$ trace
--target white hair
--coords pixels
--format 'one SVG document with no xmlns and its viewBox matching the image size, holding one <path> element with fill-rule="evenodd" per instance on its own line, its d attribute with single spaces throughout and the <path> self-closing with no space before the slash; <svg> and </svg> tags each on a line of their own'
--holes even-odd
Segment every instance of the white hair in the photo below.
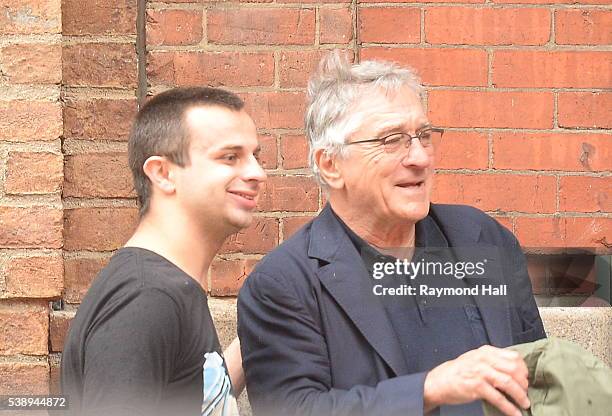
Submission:
<svg viewBox="0 0 612 416">
<path fill-rule="evenodd" d="M 314 152 L 318 149 L 323 149 L 328 154 L 346 156 L 346 139 L 360 127 L 362 115 L 351 111 L 357 99 L 377 89 L 387 92 L 396 92 L 406 85 L 421 97 L 423 89 L 419 78 L 412 68 L 403 68 L 394 63 L 383 61 L 366 61 L 352 65 L 344 54 L 334 50 L 321 60 L 318 70 L 311 78 L 308 85 L 308 104 L 305 116 L 305 124 L 306 136 L 309 142 L 309 162 L 315 177 L 322 186 L 326 186 L 325 180 L 321 176 L 314 159 Z"/>
</svg>

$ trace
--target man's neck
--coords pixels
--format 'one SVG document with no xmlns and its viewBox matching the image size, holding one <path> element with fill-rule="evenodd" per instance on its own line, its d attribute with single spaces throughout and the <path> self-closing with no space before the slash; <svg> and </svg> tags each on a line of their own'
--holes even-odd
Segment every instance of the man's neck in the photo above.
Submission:
<svg viewBox="0 0 612 416">
<path fill-rule="evenodd" d="M 197 227 L 189 225 L 183 221 L 167 221 L 147 215 L 140 222 L 135 232 L 130 239 L 126 242 L 125 247 L 137 247 L 149 250 L 167 259 L 194 279 L 205 289 L 207 285 L 208 270 L 215 255 L 223 244 L 225 237 L 215 236 L 212 232 L 208 235 Z M 181 218 L 181 215 L 174 218 Z"/>
<path fill-rule="evenodd" d="M 400 221 L 392 223 L 385 219 L 378 220 L 369 213 L 365 213 L 361 214 L 350 209 L 346 209 L 343 204 L 330 200 L 331 205 L 333 210 L 340 219 L 356 234 L 368 243 L 382 251 L 386 251 L 390 250 L 395 252 L 399 249 L 411 248 L 415 246 L 415 224 L 407 221 Z"/>
</svg>

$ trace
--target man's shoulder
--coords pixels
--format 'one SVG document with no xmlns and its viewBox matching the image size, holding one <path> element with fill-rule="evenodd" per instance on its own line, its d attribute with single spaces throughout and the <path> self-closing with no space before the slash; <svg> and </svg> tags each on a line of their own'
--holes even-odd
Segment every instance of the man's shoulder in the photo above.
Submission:
<svg viewBox="0 0 612 416">
<path fill-rule="evenodd" d="M 494 218 L 483 211 L 473 206 L 456 204 L 431 204 L 430 214 L 444 230 L 460 235 L 467 232 L 472 232 L 477 228 L 480 232 L 480 237 L 485 241 L 502 244 L 516 240 L 511 231 Z"/>
<path fill-rule="evenodd" d="M 483 211 L 475 207 L 469 205 L 455 204 L 435 204 L 431 203 L 431 213 L 436 216 L 436 220 L 446 223 L 451 223 L 455 224 L 464 222 L 466 218 L 477 223 L 487 225 L 498 224 L 495 220 Z"/>
<path fill-rule="evenodd" d="M 259 262 L 258 267 L 260 269 L 267 269 L 279 267 L 282 269 L 284 264 L 304 261 L 308 256 L 308 252 L 311 234 L 312 222 L 310 222 L 297 231 L 290 237 L 284 241 L 271 251 Z"/>
<path fill-rule="evenodd" d="M 309 222 L 290 237 L 268 253 L 259 261 L 257 265 L 248 277 L 240 292 L 266 290 L 273 286 L 279 289 L 283 288 L 294 287 L 293 291 L 302 291 L 295 286 L 310 286 L 308 282 L 313 274 L 313 267 L 310 263 L 317 260 L 310 259 L 308 253 L 310 241 L 312 222 Z"/>
<path fill-rule="evenodd" d="M 156 298 L 161 297 L 166 299 L 167 303 L 183 309 L 181 305 L 188 304 L 187 308 L 202 301 L 206 297 L 198 283 L 173 264 L 156 254 L 147 250 L 135 248 L 123 248 L 115 253 L 108 263 L 97 275 L 80 305 L 79 310 L 92 308 L 99 311 L 117 303 L 124 304 L 138 298 L 141 302 L 143 298 L 151 297 Z"/>
</svg>

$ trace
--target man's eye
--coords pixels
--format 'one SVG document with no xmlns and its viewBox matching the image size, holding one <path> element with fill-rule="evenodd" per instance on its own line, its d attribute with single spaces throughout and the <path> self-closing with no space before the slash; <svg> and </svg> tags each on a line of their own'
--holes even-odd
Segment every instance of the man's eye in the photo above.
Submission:
<svg viewBox="0 0 612 416">
<path fill-rule="evenodd" d="M 222 157 L 222 158 L 224 161 L 233 162 L 237 160 L 238 158 L 237 154 L 233 153 L 231 154 L 227 154 L 223 156 Z"/>
<path fill-rule="evenodd" d="M 398 133 L 390 135 L 386 137 L 385 137 L 384 141 L 383 141 L 385 145 L 392 145 L 397 143 L 402 139 L 404 135 L 401 133 Z"/>
<path fill-rule="evenodd" d="M 431 138 L 431 131 L 424 131 L 419 134 L 419 139 L 422 140 L 430 140 Z"/>
</svg>

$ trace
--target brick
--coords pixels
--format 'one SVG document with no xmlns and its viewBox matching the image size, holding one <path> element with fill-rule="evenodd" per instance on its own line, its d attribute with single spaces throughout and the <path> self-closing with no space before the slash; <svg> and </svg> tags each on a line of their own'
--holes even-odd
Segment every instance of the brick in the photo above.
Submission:
<svg viewBox="0 0 612 416">
<path fill-rule="evenodd" d="M 281 137 L 281 159 L 283 168 L 288 169 L 292 169 L 307 168 L 309 165 L 309 147 L 307 139 L 302 135 L 285 135 Z"/>
<path fill-rule="evenodd" d="M 596 253 L 607 254 L 612 254 L 612 218 L 571 217 L 566 219 L 566 247 L 580 247 L 596 249 Z"/>
<path fill-rule="evenodd" d="M 52 355 L 49 360 L 49 395 L 61 395 L 62 390 L 61 385 L 61 371 L 60 364 L 61 356 L 56 361 Z"/>
<path fill-rule="evenodd" d="M 137 112 L 137 103 L 135 99 L 69 99 L 65 101 L 64 114 L 64 136 L 68 138 L 94 140 L 127 141 L 133 120 Z"/>
<path fill-rule="evenodd" d="M 8 262 L 6 273 L 6 296 L 12 298 L 56 298 L 61 295 L 63 286 L 63 259 L 61 255 L 27 257 L 11 258 Z"/>
<path fill-rule="evenodd" d="M 432 7 L 425 10 L 425 38 L 428 43 L 435 44 L 505 45 L 545 45 L 549 40 L 550 36 L 551 18 L 550 11 L 546 9 L 528 8 L 515 8 L 509 9 L 461 7 Z"/>
<path fill-rule="evenodd" d="M 595 93 L 587 92 L 572 92 L 570 93 L 559 93 L 558 100 L 558 122 L 560 127 L 575 127 L 598 128 L 612 128 L 612 93 L 608 92 L 599 92 Z"/>
<path fill-rule="evenodd" d="M 315 20 L 315 10 L 303 9 L 271 9 L 245 8 L 243 9 L 217 9 L 209 10 L 207 14 L 208 39 L 209 43 L 224 44 L 239 44 L 243 45 L 256 44 L 279 45 L 303 45 L 314 44 Z"/>
<path fill-rule="evenodd" d="M 556 211 L 556 178 L 552 176 L 499 174 L 495 175 L 485 174 L 446 174 L 438 173 L 436 176 L 432 201 L 446 203 L 455 203 L 472 205 L 486 211 L 496 211 L 506 212 L 511 211 L 543 213 L 551 213 Z"/>
<path fill-rule="evenodd" d="M 303 127 L 303 120 L 305 109 L 305 97 L 303 92 L 292 92 L 256 92 L 240 94 L 246 104 L 245 109 L 250 114 L 258 128 L 293 128 L 295 129 Z"/>
<path fill-rule="evenodd" d="M 259 206 L 259 211 L 290 211 L 294 212 L 311 211 L 317 211 L 318 207 L 318 188 L 314 180 L 309 177 L 283 176 L 269 176 L 260 195 Z"/>
<path fill-rule="evenodd" d="M 424 84 L 436 86 L 440 85 L 457 86 L 487 86 L 487 53 L 483 50 L 470 49 L 430 48 L 425 49 L 405 48 L 363 48 L 361 55 L 362 60 L 378 59 L 396 62 L 403 66 L 408 66 L 416 69 Z"/>
<path fill-rule="evenodd" d="M 261 166 L 265 169 L 277 169 L 278 163 L 276 137 L 269 135 L 260 135 L 259 138 L 260 151 L 259 156 L 259 162 Z"/>
<path fill-rule="evenodd" d="M 62 352 L 65 338 L 68 332 L 71 321 L 74 317 L 74 313 L 61 311 L 54 311 L 50 313 L 49 333 L 51 352 Z"/>
<path fill-rule="evenodd" d="M 63 71 L 63 84 L 70 86 L 135 88 L 137 84 L 137 58 L 135 46 L 131 44 L 86 43 L 82 44 L 65 45 L 62 49 Z"/>
<path fill-rule="evenodd" d="M 515 4 L 526 4 L 524 3 L 531 4 L 576 4 L 579 2 L 576 0 L 493 0 L 493 3 L 498 3 L 502 4 L 506 3 Z M 609 4 L 609 0 L 580 0 L 579 3 L 582 4 Z"/>
<path fill-rule="evenodd" d="M 419 8 L 409 7 L 399 8 L 401 7 L 373 7 L 371 8 L 360 8 L 359 13 L 359 38 L 361 42 L 368 43 L 419 43 L 421 31 L 421 12 Z"/>
<path fill-rule="evenodd" d="M 42 206 L 24 207 L 14 207 L 0 206 L 0 247 L 5 248 L 62 248 L 62 209 L 50 208 Z"/>
<path fill-rule="evenodd" d="M 0 301 L 0 355 L 13 355 L 17 354 L 44 355 L 48 354 L 48 342 L 49 314 L 45 304 L 39 302 L 35 303 L 31 302 L 13 301 Z"/>
<path fill-rule="evenodd" d="M 486 169 L 488 166 L 488 140 L 486 134 L 475 132 L 468 132 L 446 131 L 441 139 L 438 143 L 434 143 L 435 157 L 435 167 L 443 169 Z"/>
<path fill-rule="evenodd" d="M 64 232 L 65 240 L 64 249 L 69 250 L 79 250 L 108 251 L 118 249 L 126 242 L 133 232 L 137 223 L 138 217 L 137 208 L 113 207 L 111 208 L 78 208 L 65 210 L 65 217 Z"/>
<path fill-rule="evenodd" d="M 59 84 L 62 78 L 61 67 L 61 44 L 18 44 L 4 47 L 0 51 L 0 70 L 10 84 Z"/>
<path fill-rule="evenodd" d="M 58 102 L 35 101 L 16 100 L 14 101 L 0 101 L 0 140 L 21 142 L 28 141 L 48 141 L 58 139 L 62 133 L 62 111 L 61 106 Z"/>
<path fill-rule="evenodd" d="M 610 238 L 612 234 L 612 218 L 588 217 L 564 217 L 542 218 L 518 217 L 516 221 L 516 234 L 524 247 L 562 247 L 595 249 L 600 253 L 612 253 Z"/>
<path fill-rule="evenodd" d="M 2 362 L 0 365 L 0 395 L 17 394 L 23 395 L 26 394 L 48 394 L 49 384 L 49 365 L 45 362 L 38 362 L 34 363 L 26 362 Z"/>
<path fill-rule="evenodd" d="M 310 77 L 315 71 L 321 58 L 325 55 L 326 51 L 320 50 L 311 50 L 307 51 L 301 50 L 299 51 L 282 51 L 280 55 L 279 66 L 279 79 L 281 87 L 305 87 Z"/>
<path fill-rule="evenodd" d="M 62 23 L 64 35 L 123 35 L 136 34 L 137 0 L 62 0 Z"/>
<path fill-rule="evenodd" d="M 320 21 L 320 44 L 344 44 L 353 40 L 353 31 L 352 14 L 350 8 L 332 9 L 321 8 L 319 9 Z"/>
<path fill-rule="evenodd" d="M 64 290 L 63 299 L 69 303 L 80 303 L 85 295 L 91 284 L 97 275 L 108 262 L 111 256 L 101 258 L 66 258 L 64 266 Z"/>
<path fill-rule="evenodd" d="M 34 34 L 61 33 L 62 29 L 61 14 L 61 0 L 0 0 L 0 30 L 0 34 L 21 34 L 25 35 Z"/>
<path fill-rule="evenodd" d="M 455 3 L 458 1 L 456 0 L 422 0 L 418 3 Z M 484 0 L 462 0 L 461 3 L 483 3 L 486 1 Z M 380 3 L 380 0 L 362 0 L 359 2 L 365 4 L 370 3 Z M 385 3 L 406 3 L 406 1 L 404 0 L 386 0 Z"/>
<path fill-rule="evenodd" d="M 254 259 L 240 259 L 234 260 L 216 259 L 212 261 L 211 270 L 211 296 L 236 296 L 244 281 L 258 261 Z"/>
<path fill-rule="evenodd" d="M 62 390 L 61 385 L 61 354 L 55 354 L 49 356 L 49 380 L 48 385 L 49 395 L 61 395 Z"/>
<path fill-rule="evenodd" d="M 499 87 L 558 87 L 581 88 L 606 88 L 612 86 L 612 71 L 610 70 L 611 52 L 585 51 L 541 51 L 529 50 L 521 51 L 499 50 L 494 52 L 492 69 L 494 86 Z"/>
<path fill-rule="evenodd" d="M 541 218 L 519 217 L 515 219 L 515 234 L 519 241 L 522 247 L 528 251 L 539 251 L 538 248 L 564 247 L 566 238 L 565 225 L 565 218 L 553 217 Z"/>
<path fill-rule="evenodd" d="M 151 52 L 149 56 L 148 75 L 151 83 L 178 86 L 198 86 L 203 84 L 214 87 L 227 85 L 234 86 L 259 86 L 272 85 L 274 80 L 274 60 L 272 52 L 259 52 L 255 53 L 243 52 Z"/>
<path fill-rule="evenodd" d="M 561 211 L 589 212 L 612 212 L 612 177 L 606 177 L 564 176 L 560 178 L 559 202 Z"/>
<path fill-rule="evenodd" d="M 295 217 L 290 217 L 282 218 L 283 240 L 287 240 L 289 238 L 303 226 L 309 222 L 314 218 L 310 216 L 297 216 Z"/>
<path fill-rule="evenodd" d="M 609 11 L 599 10 L 573 9 L 555 10 L 555 43 L 560 44 L 585 45 L 607 45 L 612 44 L 612 32 L 609 27 L 612 27 L 612 16 Z"/>
<path fill-rule="evenodd" d="M 282 51 L 280 55 L 279 64 L 279 79 L 281 87 L 306 87 L 308 81 L 317 68 L 320 61 L 329 51 L 327 50 L 299 50 L 295 51 Z M 354 59 L 354 55 L 352 51 L 348 50 L 341 50 L 352 63 Z"/>
<path fill-rule="evenodd" d="M 71 155 L 66 157 L 65 168 L 65 177 L 63 197 L 91 197 L 114 198 L 127 198 L 136 196 L 133 185 L 131 172 L 128 165 L 128 158 L 126 153 L 94 153 Z"/>
<path fill-rule="evenodd" d="M 220 249 L 220 253 L 224 254 L 241 252 L 242 253 L 253 254 L 257 253 L 264 254 L 277 246 L 278 242 L 279 228 L 278 219 L 274 218 L 255 217 L 250 226 L 232 235 L 228 238 Z"/>
<path fill-rule="evenodd" d="M 428 92 L 428 107 L 431 121 L 441 126 L 458 127 L 489 127 L 512 128 L 551 128 L 553 117 L 553 97 L 551 92 L 508 92 L 488 91 L 484 92 L 452 90 L 437 90 Z"/>
<path fill-rule="evenodd" d="M 493 133 L 493 168 L 498 169 L 515 169 L 577 171 L 605 171 L 610 169 L 610 160 L 612 160 L 612 151 L 610 144 L 612 137 L 602 134 L 560 134 L 538 133 Z"/>
<path fill-rule="evenodd" d="M 181 45 L 192 45 L 197 44 L 201 41 L 203 36 L 202 15 L 202 10 L 147 10 L 146 26 L 147 44 L 152 46 L 163 45 L 168 45 L 172 46 Z"/>
<path fill-rule="evenodd" d="M 43 194 L 52 193 L 60 191 L 63 178 L 63 159 L 62 155 L 48 152 L 9 152 L 8 157 L 5 184 L 5 193 L 10 194 Z"/>
<path fill-rule="evenodd" d="M 336 4 L 347 3 L 351 3 L 351 0 L 283 0 L 283 3 L 291 4 L 292 3 L 303 3 L 307 4 L 318 3 L 325 4 L 332 3 Z M 215 0 L 211 0 L 209 1 L 213 1 Z"/>
</svg>

